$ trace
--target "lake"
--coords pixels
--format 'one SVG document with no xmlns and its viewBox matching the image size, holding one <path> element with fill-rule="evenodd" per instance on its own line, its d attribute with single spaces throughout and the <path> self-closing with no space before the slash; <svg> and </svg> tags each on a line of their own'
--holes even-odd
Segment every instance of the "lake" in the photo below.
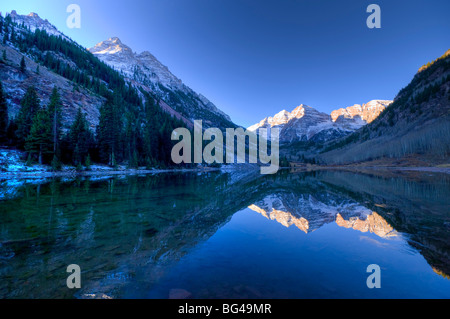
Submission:
<svg viewBox="0 0 450 319">
<path fill-rule="evenodd" d="M 254 172 L 237 170 L 233 172 L 205 172 L 167 173 L 138 176 L 97 176 L 73 178 L 0 180 L 0 298 L 274 298 L 450 298 L 450 175 L 430 172 L 378 171 L 359 173 L 336 171 L 291 172 L 283 169 L 277 175 L 263 175 Z M 66 284 L 69 264 L 78 264 L 81 270 L 81 289 L 69 289 Z M 379 266 L 378 279 L 381 288 L 368 288 L 367 281 L 372 272 L 366 268 L 374 264 Z"/>
</svg>

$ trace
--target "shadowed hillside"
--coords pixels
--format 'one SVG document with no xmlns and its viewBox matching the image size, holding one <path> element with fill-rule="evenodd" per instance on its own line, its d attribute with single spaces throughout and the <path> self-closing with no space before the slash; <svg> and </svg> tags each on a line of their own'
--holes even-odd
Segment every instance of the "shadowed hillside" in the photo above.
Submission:
<svg viewBox="0 0 450 319">
<path fill-rule="evenodd" d="M 450 152 L 450 49 L 443 56 L 422 67 L 409 84 L 399 92 L 391 105 L 387 108 L 371 123 L 352 134 L 336 142 L 326 145 L 319 156 L 320 161 L 331 164 L 338 164 L 365 161 L 381 158 L 400 158 L 410 155 L 414 155 L 419 158 L 426 158 L 428 162 L 447 163 Z"/>
</svg>

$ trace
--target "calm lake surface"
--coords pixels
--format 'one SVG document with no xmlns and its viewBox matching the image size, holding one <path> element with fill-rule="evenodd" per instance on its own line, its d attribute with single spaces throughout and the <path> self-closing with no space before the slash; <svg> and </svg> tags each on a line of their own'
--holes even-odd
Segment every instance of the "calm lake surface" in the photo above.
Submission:
<svg viewBox="0 0 450 319">
<path fill-rule="evenodd" d="M 275 176 L 242 171 L 231 172 L 187 173 L 170 173 L 140 176 L 88 177 L 70 180 L 61 179 L 33 180 L 18 179 L 0 180 L 0 298 L 85 298 L 109 296 L 115 298 L 164 298 L 186 296 L 192 298 L 450 298 L 450 175 L 422 172 L 390 172 L 371 174 L 332 171 L 304 172 L 281 171 Z M 81 267 L 81 289 L 67 289 L 67 267 L 72 263 Z M 366 270 L 370 264 L 379 264 L 381 288 L 369 289 L 365 281 L 372 274 Z"/>
</svg>

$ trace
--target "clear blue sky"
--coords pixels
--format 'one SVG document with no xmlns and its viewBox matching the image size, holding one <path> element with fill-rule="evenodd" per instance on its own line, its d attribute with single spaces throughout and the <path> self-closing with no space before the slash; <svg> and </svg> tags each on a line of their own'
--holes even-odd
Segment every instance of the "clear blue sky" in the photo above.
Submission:
<svg viewBox="0 0 450 319">
<path fill-rule="evenodd" d="M 450 1 L 446 0 L 275 0 L 145 0 L 139 1 L 67 0 L 24 0 L 10 1 L 0 0 L 0 9 L 3 14 L 14 9 L 20 14 L 35 12 L 52 23 L 64 33 L 87 48 L 107 38 L 117 36 L 136 52 L 149 50 L 178 77 L 191 88 L 207 97 L 230 116 L 237 124 L 248 126 L 283 109 L 290 111 L 302 102 L 327 113 L 338 108 L 367 102 L 372 99 L 393 99 L 398 91 L 409 83 L 419 67 L 443 54 L 450 46 Z M 66 8 L 71 2 L 81 6 L 81 29 L 69 29 L 66 25 Z M 381 6 L 381 29 L 368 29 L 366 8 L 371 2 Z"/>
</svg>

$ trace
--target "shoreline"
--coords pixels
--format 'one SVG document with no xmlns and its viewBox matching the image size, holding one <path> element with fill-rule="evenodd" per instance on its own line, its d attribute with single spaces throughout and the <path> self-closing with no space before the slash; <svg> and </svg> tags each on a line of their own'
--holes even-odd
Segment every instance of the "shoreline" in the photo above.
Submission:
<svg viewBox="0 0 450 319">
<path fill-rule="evenodd" d="M 194 169 L 155 169 L 151 170 L 145 169 L 104 170 L 84 171 L 58 171 L 54 172 L 48 171 L 18 172 L 4 172 L 0 173 L 0 179 L 25 178 L 44 178 L 67 177 L 90 176 L 127 175 L 144 175 L 149 174 L 172 173 L 197 172 L 205 172 L 221 170 L 220 168 L 196 168 Z"/>
<path fill-rule="evenodd" d="M 230 167 L 224 168 L 195 168 L 173 169 L 142 169 L 102 170 L 80 171 L 71 170 L 69 171 L 59 171 L 55 172 L 47 171 L 17 172 L 0 172 L 0 180 L 23 178 L 37 178 L 76 177 L 99 176 L 130 175 L 142 175 L 168 173 L 210 172 L 217 171 L 221 171 L 225 172 L 230 171 L 241 170 L 244 168 Z M 414 166 L 409 167 L 401 166 L 314 166 L 305 168 L 297 167 L 298 168 L 283 167 L 278 170 L 288 170 L 300 172 L 304 172 L 320 170 L 336 170 L 360 172 L 363 171 L 407 171 L 426 172 L 450 174 L 450 167 L 436 167 Z"/>
<path fill-rule="evenodd" d="M 356 172 L 371 171 L 405 171 L 428 172 L 439 173 L 450 174 L 450 167 L 423 166 L 364 166 L 357 165 L 353 166 L 319 166 L 307 168 L 301 169 L 303 168 L 294 168 L 294 170 L 302 171 L 327 170 L 333 170 L 352 171 Z"/>
</svg>

